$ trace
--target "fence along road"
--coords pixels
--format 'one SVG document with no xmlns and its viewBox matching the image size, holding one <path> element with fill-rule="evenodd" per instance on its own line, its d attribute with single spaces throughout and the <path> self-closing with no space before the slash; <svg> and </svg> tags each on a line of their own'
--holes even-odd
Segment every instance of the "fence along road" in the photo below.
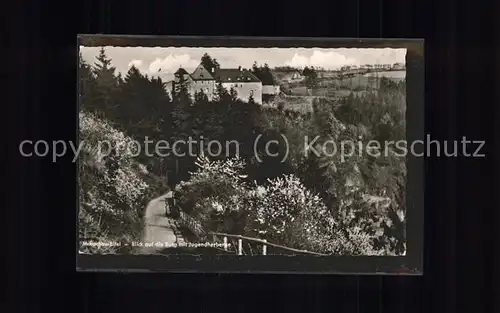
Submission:
<svg viewBox="0 0 500 313">
<path fill-rule="evenodd" d="M 155 254 L 165 249 L 166 243 L 172 247 L 178 244 L 182 246 L 186 244 L 185 240 L 180 233 L 177 226 L 177 222 L 166 216 L 166 198 L 171 197 L 170 192 L 150 201 L 146 207 L 144 219 L 143 244 L 148 245 L 141 248 L 138 252 L 144 254 Z M 234 252 L 239 255 L 243 255 L 243 242 L 258 244 L 260 247 L 258 254 L 266 255 L 268 245 L 277 248 L 300 254 L 325 255 L 325 254 L 304 250 L 297 249 L 272 243 L 266 240 L 238 235 L 214 232 L 207 233 L 192 217 L 186 214 L 178 207 L 179 215 L 179 222 L 182 226 L 187 228 L 197 236 L 202 237 L 206 236 L 211 237 L 213 242 L 223 242 L 225 246 L 221 251 L 229 252 L 227 245 L 230 240 L 233 247 L 237 247 Z M 157 246 L 154 244 L 159 242 L 164 244 L 164 245 Z"/>
</svg>

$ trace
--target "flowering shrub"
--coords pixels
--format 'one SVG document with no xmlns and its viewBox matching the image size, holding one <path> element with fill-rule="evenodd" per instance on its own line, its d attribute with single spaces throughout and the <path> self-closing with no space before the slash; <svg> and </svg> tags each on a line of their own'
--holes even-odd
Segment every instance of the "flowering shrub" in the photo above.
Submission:
<svg viewBox="0 0 500 313">
<path fill-rule="evenodd" d="M 84 144 L 80 155 L 79 170 L 80 203 L 79 220 L 79 232 L 80 240 L 124 242 L 136 239 L 140 234 L 141 228 L 141 211 L 144 207 L 146 199 L 145 193 L 150 187 L 144 180 L 136 169 L 133 159 L 129 153 L 119 153 L 133 140 L 90 113 L 80 113 L 80 139 Z M 116 152 L 102 159 L 98 146 L 98 142 L 106 140 L 113 144 Z M 115 252 L 111 249 L 100 247 L 85 247 L 84 252 L 100 253 Z"/>
<path fill-rule="evenodd" d="M 260 235 L 274 242 L 278 242 L 292 247 L 330 254 L 367 255 L 381 254 L 381 252 L 373 247 L 373 237 L 360 226 L 355 224 L 345 224 L 345 217 L 328 209 L 318 195 L 306 189 L 295 175 L 288 175 L 269 181 L 269 185 L 265 187 L 259 186 L 249 193 L 253 194 L 254 230 Z M 351 216 L 355 215 L 351 211 Z"/>
<path fill-rule="evenodd" d="M 305 188 L 295 175 L 286 175 L 270 180 L 264 185 L 249 186 L 244 180 L 245 176 L 241 174 L 245 163 L 238 159 L 212 162 L 202 156 L 198 161 L 199 170 L 194 173 L 189 181 L 181 183 L 177 189 L 181 200 L 181 207 L 190 206 L 191 215 L 199 220 L 207 230 L 241 234 L 268 240 L 285 246 L 319 252 L 337 254 L 377 254 L 373 246 L 373 237 L 357 224 L 340 221 L 342 216 L 328 209 L 318 195 Z"/>
<path fill-rule="evenodd" d="M 197 161 L 198 170 L 192 174 L 190 180 L 182 182 L 176 187 L 176 192 L 179 196 L 179 204 L 187 214 L 201 221 L 204 226 L 213 230 L 223 230 L 220 225 L 226 223 L 231 223 L 235 224 L 238 219 L 238 212 L 242 212 L 242 205 L 246 187 L 243 179 L 247 177 L 242 174 L 245 164 L 241 159 L 237 158 L 228 159 L 221 161 L 210 161 L 207 157 L 201 156 Z M 225 231 L 233 228 L 228 226 Z"/>
<path fill-rule="evenodd" d="M 249 192 L 252 220 L 252 231 L 272 241 L 280 242 L 286 244 L 293 244 L 295 235 L 300 227 L 304 231 L 304 223 L 316 223 L 318 217 L 327 211 L 319 196 L 314 194 L 305 188 L 297 177 L 293 175 L 285 175 L 269 181 L 266 186 L 257 186 Z"/>
</svg>

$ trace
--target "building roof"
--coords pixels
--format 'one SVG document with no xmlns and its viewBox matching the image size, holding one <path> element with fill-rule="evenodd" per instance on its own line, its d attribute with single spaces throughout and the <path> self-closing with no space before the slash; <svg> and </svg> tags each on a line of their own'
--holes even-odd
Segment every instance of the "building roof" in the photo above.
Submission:
<svg viewBox="0 0 500 313">
<path fill-rule="evenodd" d="M 191 77 L 194 80 L 214 80 L 214 78 L 206 68 L 201 64 L 192 72 Z"/>
<path fill-rule="evenodd" d="M 245 69 L 241 69 L 235 68 L 237 69 L 217 69 L 213 75 L 217 81 L 224 82 L 261 82 L 253 73 Z"/>
<path fill-rule="evenodd" d="M 188 73 L 184 68 L 179 68 L 175 73 L 176 75 L 183 74 L 181 75 L 185 74 L 189 74 Z"/>
</svg>

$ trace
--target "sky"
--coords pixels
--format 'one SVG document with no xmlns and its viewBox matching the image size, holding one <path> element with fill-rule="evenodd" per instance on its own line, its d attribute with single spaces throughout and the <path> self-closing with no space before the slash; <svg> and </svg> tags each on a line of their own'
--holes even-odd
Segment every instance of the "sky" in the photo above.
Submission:
<svg viewBox="0 0 500 313">
<path fill-rule="evenodd" d="M 105 47 L 107 55 L 112 59 L 112 65 L 116 67 L 117 71 L 124 75 L 133 64 L 142 72 L 151 76 L 158 75 L 163 78 L 171 79 L 175 71 L 181 66 L 190 72 L 199 65 L 201 57 L 204 53 L 208 53 L 211 57 L 217 59 L 222 68 L 236 68 L 240 65 L 244 68 L 250 68 L 255 61 L 260 65 L 267 63 L 270 67 L 283 66 L 303 67 L 308 66 L 324 67 L 326 69 L 336 69 L 344 65 L 381 64 L 392 64 L 396 62 L 405 63 L 406 49 L 376 48 L 337 48 L 333 49 L 311 48 L 220 48 L 168 47 L 110 47 Z M 99 54 L 100 47 L 85 47 L 81 46 L 80 50 L 84 60 L 91 64 L 95 63 L 95 57 Z"/>
</svg>

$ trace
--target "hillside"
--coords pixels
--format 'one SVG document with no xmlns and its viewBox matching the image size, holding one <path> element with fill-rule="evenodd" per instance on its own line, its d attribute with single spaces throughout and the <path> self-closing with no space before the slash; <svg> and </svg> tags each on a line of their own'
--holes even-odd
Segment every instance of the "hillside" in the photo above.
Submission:
<svg viewBox="0 0 500 313">
<path fill-rule="evenodd" d="M 348 96 L 351 91 L 359 92 L 370 91 L 374 91 L 379 88 L 382 77 L 389 79 L 397 83 L 404 79 L 404 75 L 405 71 L 380 71 L 358 72 L 353 73 L 334 71 L 320 71 L 314 72 L 314 82 L 308 86 L 307 77 L 301 80 L 289 81 L 285 78 L 290 72 L 279 69 L 272 72 L 276 82 L 281 86 L 281 89 L 285 94 L 293 96 L 329 96 L 339 98 Z"/>
<path fill-rule="evenodd" d="M 104 243 L 120 243 L 120 245 L 112 247 L 98 246 L 81 247 L 81 252 L 88 253 L 101 253 L 124 252 L 131 250 L 129 243 L 140 240 L 142 228 L 142 212 L 148 199 L 159 193 L 163 187 L 159 178 L 149 173 L 143 165 L 136 162 L 132 156 L 123 149 L 132 139 L 114 128 L 106 121 L 98 118 L 92 114 L 83 112 L 79 114 L 80 122 L 80 141 L 84 142 L 79 161 L 79 187 L 80 191 L 79 232 L 80 240 Z M 101 157 L 98 150 L 98 142 L 115 142 L 120 152 L 108 157 Z"/>
<path fill-rule="evenodd" d="M 281 94 L 276 98 L 282 102 L 275 108 L 264 107 L 251 100 L 243 101 L 233 92 L 220 88 L 215 99 L 209 100 L 203 92 L 192 98 L 185 83 L 169 97 L 165 89 L 165 82 L 142 75 L 136 68 L 131 68 L 123 78 L 114 76 L 111 62 L 102 48 L 95 66 L 80 62 L 81 103 L 85 113 L 81 114 L 81 139 L 87 143 L 80 160 L 80 237 L 84 240 L 125 243 L 141 239 L 141 218 L 149 200 L 149 225 L 151 230 L 155 227 L 169 227 L 171 231 L 162 231 L 169 242 L 177 239 L 173 223 L 165 218 L 177 219 L 180 227 L 190 228 L 199 241 L 206 241 L 206 233 L 215 232 L 256 238 L 291 248 L 329 254 L 400 255 L 405 252 L 406 163 L 397 147 L 388 147 L 375 156 L 366 152 L 367 144 L 375 140 L 382 143 L 406 139 L 406 122 L 405 115 L 406 91 L 405 80 L 398 83 L 380 78 L 377 91 L 359 95 L 349 92 L 348 96 L 338 99 L 314 95 L 320 81 L 309 78 L 306 82 L 313 95 L 299 96 Z M 120 149 L 134 138 L 146 144 L 146 137 L 150 143 L 165 141 L 171 143 L 203 138 L 203 144 L 183 145 L 174 150 L 181 155 L 145 152 L 135 158 Z M 163 214 L 162 199 L 157 197 L 169 190 L 164 186 L 167 172 L 170 186 L 174 191 L 175 207 L 168 217 Z M 117 153 L 100 159 L 96 142 L 105 140 L 118 144 Z M 130 246 L 106 248 L 88 248 L 84 251 L 111 252 L 130 251 Z M 223 143 L 215 152 L 208 141 Z M 146 233 L 156 241 L 159 233 Z M 342 150 L 342 142 L 353 145 Z M 341 143 L 340 147 L 333 147 L 332 143 Z M 264 64 L 262 75 L 268 73 Z M 189 242 L 197 239 L 184 237 Z"/>
</svg>

